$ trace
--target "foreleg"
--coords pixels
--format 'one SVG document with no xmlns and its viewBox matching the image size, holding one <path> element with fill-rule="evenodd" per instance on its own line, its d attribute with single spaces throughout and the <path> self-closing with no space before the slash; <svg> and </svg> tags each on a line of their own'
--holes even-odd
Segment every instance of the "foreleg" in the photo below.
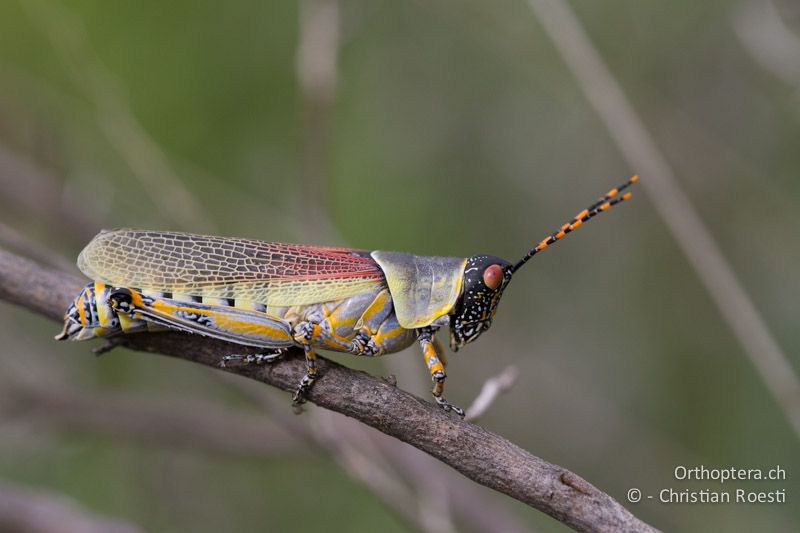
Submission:
<svg viewBox="0 0 800 533">
<path fill-rule="evenodd" d="M 445 365 L 442 359 L 442 349 L 440 344 L 435 341 L 434 336 L 434 329 L 427 327 L 419 330 L 418 337 L 418 341 L 422 349 L 424 359 L 429 370 L 434 383 L 432 394 L 436 403 L 446 411 L 452 411 L 463 417 L 465 413 L 461 408 L 448 402 L 443 395 L 444 385 L 446 378 Z"/>
</svg>

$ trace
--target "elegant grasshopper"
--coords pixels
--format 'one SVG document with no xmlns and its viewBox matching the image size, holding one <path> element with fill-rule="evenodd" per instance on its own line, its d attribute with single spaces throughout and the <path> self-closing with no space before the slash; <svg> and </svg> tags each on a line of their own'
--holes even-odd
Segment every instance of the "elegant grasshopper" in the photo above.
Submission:
<svg viewBox="0 0 800 533">
<path fill-rule="evenodd" d="M 478 338 L 492 323 L 501 295 L 513 276 L 529 259 L 601 212 L 631 197 L 629 193 L 619 194 L 639 179 L 635 176 L 575 216 L 513 264 L 494 256 L 481 254 L 466 258 L 419 256 L 406 253 L 288 244 L 170 232 L 124 229 L 100 232 L 78 256 L 78 268 L 93 281 L 82 290 L 65 313 L 64 327 L 57 339 L 83 340 L 129 332 L 177 329 L 262 349 L 257 355 L 227 355 L 219 362 L 267 363 L 276 359 L 292 346 L 304 349 L 306 369 L 292 400 L 301 405 L 317 377 L 316 348 L 369 356 L 397 352 L 418 341 L 434 384 L 431 395 L 442 408 L 463 416 L 464 411 L 443 398 L 446 358 L 435 334 L 442 326 L 449 326 L 451 350 L 455 351 Z"/>
</svg>

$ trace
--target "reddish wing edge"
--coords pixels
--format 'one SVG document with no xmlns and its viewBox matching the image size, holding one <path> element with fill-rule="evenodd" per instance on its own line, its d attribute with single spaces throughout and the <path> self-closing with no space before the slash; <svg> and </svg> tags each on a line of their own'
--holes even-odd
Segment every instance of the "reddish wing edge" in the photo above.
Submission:
<svg viewBox="0 0 800 533">
<path fill-rule="evenodd" d="M 309 280 L 351 278 L 369 278 L 380 279 L 384 277 L 383 272 L 367 250 L 324 246 L 281 243 L 257 241 L 251 241 L 269 249 L 269 258 L 263 261 L 265 266 L 273 267 L 281 274 L 273 273 L 270 267 L 267 279 L 274 280 Z"/>
</svg>

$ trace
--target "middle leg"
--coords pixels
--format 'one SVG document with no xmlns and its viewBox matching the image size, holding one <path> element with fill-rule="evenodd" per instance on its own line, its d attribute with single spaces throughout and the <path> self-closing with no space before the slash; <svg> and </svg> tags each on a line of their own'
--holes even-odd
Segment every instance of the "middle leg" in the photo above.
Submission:
<svg viewBox="0 0 800 533">
<path fill-rule="evenodd" d="M 306 397 L 317 377 L 316 358 L 316 354 L 312 346 L 320 333 L 321 329 L 319 324 L 304 321 L 296 325 L 293 332 L 294 340 L 302 346 L 304 351 L 306 367 L 306 372 L 299 384 L 293 397 L 293 406 L 298 407 L 307 401 Z"/>
<path fill-rule="evenodd" d="M 293 406 L 298 407 L 307 401 L 306 397 L 317 377 L 316 358 L 316 354 L 310 345 L 304 345 L 306 368 L 306 373 L 301 380 L 293 397 Z"/>
</svg>

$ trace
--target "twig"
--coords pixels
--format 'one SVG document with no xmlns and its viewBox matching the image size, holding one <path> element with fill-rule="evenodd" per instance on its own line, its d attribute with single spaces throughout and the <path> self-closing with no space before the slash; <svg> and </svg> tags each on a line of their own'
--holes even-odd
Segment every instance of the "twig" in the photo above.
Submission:
<svg viewBox="0 0 800 533">
<path fill-rule="evenodd" d="M 489 379 L 485 382 L 480 392 L 473 402 L 467 410 L 465 419 L 468 421 L 474 421 L 485 413 L 500 394 L 504 393 L 511 389 L 518 378 L 519 372 L 517 368 L 513 366 L 509 366 L 503 370 L 500 374 Z"/>
<path fill-rule="evenodd" d="M 5 483 L 0 483 L 0 531 L 6 531 L 40 533 L 136 533 L 142 531 L 139 527 L 116 520 L 95 515 L 84 509 L 72 500 L 61 495 L 13 487 Z"/>
<path fill-rule="evenodd" d="M 655 531 L 652 527 L 639 520 L 612 498 L 570 471 L 536 457 L 496 434 L 447 414 L 437 407 L 379 379 L 320 358 L 319 369 L 322 376 L 309 394 L 309 400 L 322 407 L 347 415 L 416 447 L 454 468 L 475 482 L 497 490 L 544 512 L 579 531 Z M 0 299 L 19 304 L 55 320 L 60 320 L 64 309 L 84 283 L 79 279 L 0 250 Z M 121 344 L 132 349 L 173 356 L 217 368 L 221 357 L 240 347 L 203 337 L 170 332 L 121 336 Z M 292 392 L 305 369 L 301 354 L 294 352 L 280 362 L 264 367 L 248 366 L 230 367 L 225 370 Z"/>
<path fill-rule="evenodd" d="M 734 28 L 741 43 L 759 65 L 780 79 L 800 90 L 800 38 L 786 25 L 774 3 L 769 0 L 757 0 L 744 3 L 738 8 L 734 21 Z"/>
<path fill-rule="evenodd" d="M 667 160 L 660 150 L 643 122 L 627 99 L 621 87 L 591 42 L 566 0 L 528 0 L 529 6 L 541 23 L 577 80 L 586 97 L 600 117 L 625 159 L 644 178 L 642 182 L 659 214 L 703 284 L 709 295 L 776 401 L 798 437 L 800 437 L 800 381 L 787 357 L 773 336 L 700 216 L 683 190 Z"/>
</svg>

